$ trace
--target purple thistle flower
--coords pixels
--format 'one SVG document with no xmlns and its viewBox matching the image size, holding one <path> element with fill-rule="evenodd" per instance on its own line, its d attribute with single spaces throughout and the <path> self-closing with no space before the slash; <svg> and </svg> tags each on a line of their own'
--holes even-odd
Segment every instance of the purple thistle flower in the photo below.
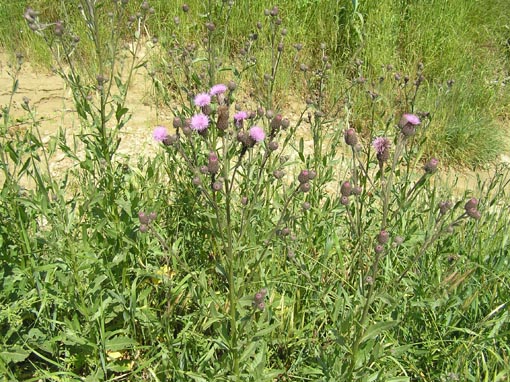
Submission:
<svg viewBox="0 0 510 382">
<path fill-rule="evenodd" d="M 157 126 L 153 131 L 153 138 L 158 142 L 163 142 L 169 135 L 168 130 L 163 126 Z"/>
<path fill-rule="evenodd" d="M 419 125 L 421 122 L 418 116 L 413 114 L 404 114 L 401 119 L 400 122 L 400 126 L 404 126 L 408 124 L 413 125 Z"/>
<path fill-rule="evenodd" d="M 190 126 L 192 130 L 199 131 L 203 131 L 208 127 L 209 123 L 209 118 L 204 114 L 200 113 L 195 115 L 191 118 L 191 124 Z"/>
<path fill-rule="evenodd" d="M 261 127 L 255 126 L 254 126 L 250 129 L 249 133 L 250 137 L 256 142 L 260 142 L 264 140 L 265 136 L 265 132 L 264 131 Z"/>
<path fill-rule="evenodd" d="M 213 86 L 212 87 L 210 90 L 210 95 L 212 95 L 212 96 L 224 93 L 227 89 L 227 86 L 223 84 L 217 84 Z"/>
<path fill-rule="evenodd" d="M 235 114 L 234 115 L 234 120 L 236 124 L 237 125 L 241 124 L 243 120 L 247 119 L 248 117 L 248 113 L 245 111 L 240 111 Z"/>
<path fill-rule="evenodd" d="M 382 154 L 387 151 L 388 151 L 391 145 L 391 143 L 388 138 L 384 137 L 378 137 L 376 138 L 375 138 L 372 144 L 372 145 L 376 151 L 377 154 Z"/>
<path fill-rule="evenodd" d="M 207 93 L 200 93 L 194 98 L 194 102 L 196 106 L 203 107 L 209 105 L 211 101 L 211 96 Z"/>
</svg>

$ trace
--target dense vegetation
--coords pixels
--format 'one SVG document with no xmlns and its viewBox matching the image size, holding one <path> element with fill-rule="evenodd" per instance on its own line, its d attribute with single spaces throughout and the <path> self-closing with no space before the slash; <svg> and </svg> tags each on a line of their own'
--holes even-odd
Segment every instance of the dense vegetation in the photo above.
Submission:
<svg viewBox="0 0 510 382">
<path fill-rule="evenodd" d="M 439 176 L 445 161 L 476 164 L 495 158 L 504 147 L 504 108 L 509 104 L 503 81 L 508 75 L 508 15 L 503 12 L 505 1 L 473 2 L 405 1 L 354 2 L 283 1 L 279 7 L 264 3 L 211 1 L 179 5 L 165 1 L 45 1 L 1 3 L 0 17 L 14 19 L 0 31 L 6 46 L 19 53 L 11 61 L 12 93 L 15 97 L 25 57 L 52 64 L 70 88 L 82 129 L 72 137 L 62 128 L 46 142 L 39 132 L 36 108 L 27 99 L 22 103 L 30 129 L 17 129 L 11 114 L 12 102 L 3 106 L 0 130 L 0 374 L 4 380 L 93 381 L 141 380 L 168 381 L 505 381 L 510 379 L 509 254 L 510 169 L 499 164 L 475 187 L 455 194 Z M 152 157 L 128 157 L 117 152 L 123 127 L 130 122 L 130 106 L 126 101 L 135 70 L 144 70 L 153 83 L 153 102 L 174 115 L 172 126 L 151 126 L 159 151 Z M 61 152 L 72 165 L 57 175 L 50 173 L 48 164 Z M 24 30 L 18 36 L 9 27 Z"/>
</svg>

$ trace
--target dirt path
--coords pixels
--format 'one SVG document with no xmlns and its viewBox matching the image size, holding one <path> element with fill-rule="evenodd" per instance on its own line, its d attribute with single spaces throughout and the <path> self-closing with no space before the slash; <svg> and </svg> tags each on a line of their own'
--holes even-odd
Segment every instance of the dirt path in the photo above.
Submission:
<svg viewBox="0 0 510 382">
<path fill-rule="evenodd" d="M 63 126 L 69 136 L 80 131 L 78 118 L 74 108 L 70 91 L 65 85 L 64 81 L 56 74 L 36 70 L 28 63 L 24 63 L 19 78 L 19 87 L 17 92 L 14 96 L 11 108 L 11 118 L 16 121 L 14 128 L 28 128 L 27 113 L 22 108 L 23 98 L 27 97 L 36 112 L 37 118 L 40 123 L 40 132 L 44 143 L 58 131 L 59 126 Z M 136 72 L 129 92 L 126 105 L 133 116 L 121 132 L 121 142 L 118 153 L 131 155 L 135 158 L 141 155 L 154 155 L 158 145 L 152 140 L 152 129 L 158 124 L 171 126 L 171 116 L 159 111 L 148 102 L 143 102 L 151 85 L 146 74 L 142 72 Z M 447 182 L 458 177 L 458 182 L 453 186 L 458 192 L 476 187 L 478 174 L 483 178 L 489 177 L 492 171 L 460 171 L 456 168 L 441 172 L 440 178 Z M 9 76 L 8 57 L 0 52 L 0 106 L 8 105 L 11 94 L 12 80 Z M 62 153 L 56 155 L 50 166 L 50 171 L 56 176 L 70 164 Z M 501 156 L 501 161 L 510 163 L 510 154 Z M 307 147 L 311 148 L 311 142 L 307 142 Z M 299 131 L 300 135 L 305 135 L 306 140 L 306 133 Z"/>
</svg>

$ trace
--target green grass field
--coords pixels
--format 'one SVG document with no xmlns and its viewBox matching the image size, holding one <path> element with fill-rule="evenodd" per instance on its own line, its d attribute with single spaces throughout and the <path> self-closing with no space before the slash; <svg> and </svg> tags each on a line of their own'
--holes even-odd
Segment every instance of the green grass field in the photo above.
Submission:
<svg viewBox="0 0 510 382">
<path fill-rule="evenodd" d="M 59 73 L 70 90 L 79 125 L 72 136 L 61 123 L 53 136 L 42 137 L 36 108 L 28 98 L 22 101 L 23 117 L 13 115 L 13 97 L 3 106 L 0 131 L 0 381 L 490 381 L 510 381 L 509 260 L 510 166 L 496 163 L 472 186 L 455 187 L 455 176 L 445 170 L 450 165 L 486 165 L 506 151 L 510 20 L 505 1 L 282 1 L 277 8 L 266 2 L 191 1 L 185 6 L 168 1 L 50 1 L 0 2 L 0 40 L 12 57 L 5 92 L 17 95 L 24 60 Z M 123 130 L 133 116 L 127 95 L 133 89 L 134 71 L 145 69 L 152 86 L 150 101 L 174 117 L 171 126 L 151 126 L 157 147 L 154 155 L 125 155 L 119 149 Z M 69 164 L 57 174 L 49 169 L 56 158 Z"/>
</svg>

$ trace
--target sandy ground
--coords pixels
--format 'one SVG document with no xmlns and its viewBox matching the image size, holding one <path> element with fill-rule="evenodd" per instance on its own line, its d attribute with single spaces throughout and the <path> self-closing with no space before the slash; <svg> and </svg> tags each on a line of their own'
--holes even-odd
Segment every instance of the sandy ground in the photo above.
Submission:
<svg viewBox="0 0 510 382">
<path fill-rule="evenodd" d="M 59 126 L 63 126 L 68 136 L 77 133 L 80 129 L 79 122 L 72 100 L 71 93 L 62 79 L 58 75 L 45 71 L 36 70 L 28 63 L 24 63 L 19 78 L 19 88 L 13 99 L 11 110 L 11 119 L 16 121 L 13 128 L 18 129 L 28 128 L 27 113 L 21 107 L 24 97 L 28 98 L 40 124 L 39 128 L 43 142 L 47 143 L 58 130 Z M 147 95 L 151 86 L 145 70 L 141 69 L 134 76 L 126 104 L 132 116 L 130 120 L 121 132 L 121 141 L 119 153 L 137 157 L 133 154 L 151 156 L 155 154 L 158 146 L 152 139 L 152 129 L 158 124 L 171 126 L 171 114 L 158 109 L 148 101 Z M 477 171 L 461 171 L 457 169 L 450 169 L 445 172 L 444 168 L 439 178 L 448 183 L 456 177 L 460 178 L 454 187 L 459 191 L 476 188 L 477 174 L 485 178 L 491 175 L 491 170 Z M 12 69 L 8 67 L 9 60 L 6 55 L 0 53 L 0 106 L 8 105 L 11 94 L 12 80 L 8 75 Z M 57 176 L 70 163 L 63 153 L 57 153 L 53 158 L 50 164 L 50 171 Z M 502 154 L 501 161 L 510 163 L 510 157 Z M 295 114 L 288 116 L 291 120 L 297 118 Z M 311 147 L 310 138 L 306 146 Z M 302 132 L 298 135 L 304 135 L 306 140 L 306 134 Z"/>
</svg>

